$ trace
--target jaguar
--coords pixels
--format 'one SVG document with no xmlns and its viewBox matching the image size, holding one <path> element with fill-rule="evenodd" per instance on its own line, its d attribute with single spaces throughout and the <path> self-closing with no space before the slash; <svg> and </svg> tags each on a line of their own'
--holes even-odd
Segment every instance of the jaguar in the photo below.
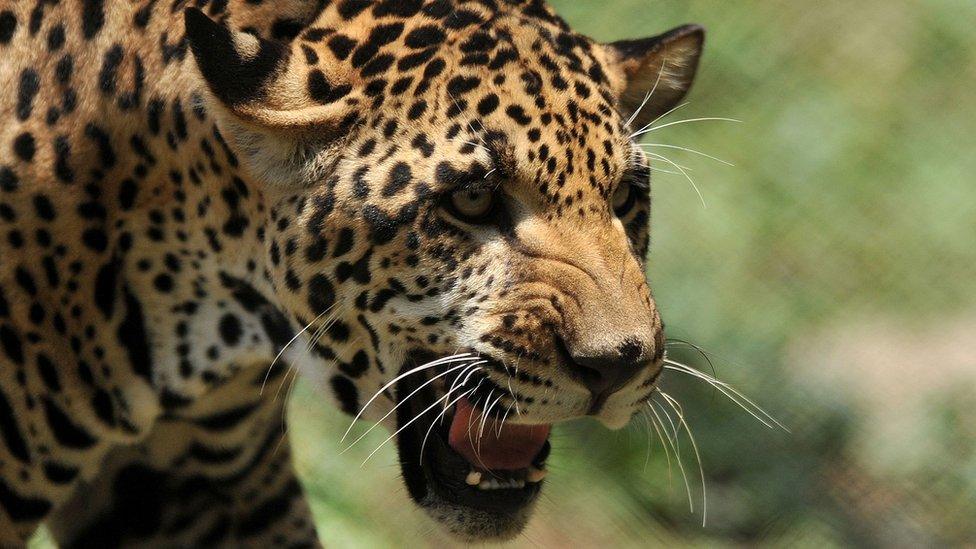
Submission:
<svg viewBox="0 0 976 549">
<path fill-rule="evenodd" d="M 60 546 L 318 546 L 319 538 L 291 461 L 283 397 L 294 375 L 345 413 L 389 429 L 409 498 L 461 541 L 504 540 L 520 533 L 544 485 L 551 425 L 589 415 L 610 428 L 624 427 L 655 390 L 664 355 L 664 329 L 645 274 L 649 241 L 650 163 L 634 136 L 679 104 L 695 75 L 705 33 L 689 24 L 653 37 L 602 43 L 575 32 L 543 0 L 5 0 L 0 9 L 0 546 L 21 546 L 43 523 Z"/>
</svg>

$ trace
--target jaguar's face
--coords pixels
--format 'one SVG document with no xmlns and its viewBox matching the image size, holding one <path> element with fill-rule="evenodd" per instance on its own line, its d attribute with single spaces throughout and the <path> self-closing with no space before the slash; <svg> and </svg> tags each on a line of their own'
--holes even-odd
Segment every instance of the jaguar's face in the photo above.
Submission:
<svg viewBox="0 0 976 549">
<path fill-rule="evenodd" d="M 370 292 L 365 316 L 390 350 L 390 371 L 358 386 L 364 399 L 399 375 L 383 402 L 370 404 L 378 420 L 396 406 L 388 424 L 397 434 L 401 466 L 412 497 L 464 536 L 504 536 L 519 529 L 544 477 L 549 424 L 591 414 L 612 427 L 624 425 L 650 394 L 660 369 L 663 349 L 662 326 L 644 275 L 643 254 L 646 247 L 649 203 L 646 159 L 632 149 L 616 113 L 604 115 L 608 126 L 581 121 L 597 116 L 603 100 L 594 95 L 574 100 L 581 126 L 571 127 L 569 109 L 552 93 L 541 93 L 543 106 L 526 99 L 520 78 L 497 85 L 488 82 L 463 94 L 444 94 L 430 108 L 443 110 L 450 124 L 404 131 L 402 147 L 424 134 L 439 153 L 410 162 L 411 183 L 403 198 L 383 199 L 383 187 L 406 162 L 396 155 L 384 161 L 380 152 L 366 164 L 381 177 L 368 183 L 367 204 L 387 213 L 415 207 L 417 213 L 388 244 L 372 252 L 391 261 Z M 478 113 L 476 106 L 498 102 L 496 110 Z M 452 137 L 454 123 L 464 128 Z M 557 131 L 569 137 L 560 144 Z"/>
<path fill-rule="evenodd" d="M 601 45 L 573 33 L 546 9 L 520 8 L 492 14 L 480 9 L 453 8 L 453 17 L 473 21 L 452 29 L 451 17 L 426 10 L 405 20 L 355 19 L 338 31 L 305 32 L 291 49 L 228 33 L 229 49 L 239 64 L 262 62 L 276 67 L 251 100 L 221 97 L 218 78 L 209 75 L 199 32 L 188 15 L 188 34 L 207 83 L 228 109 L 228 125 L 259 178 L 299 181 L 269 188 L 268 271 L 284 308 L 313 335 L 308 344 L 322 364 L 310 368 L 327 373 L 328 387 L 347 413 L 383 423 L 395 436 L 402 473 L 412 498 L 451 531 L 465 539 L 504 539 L 520 532 L 543 483 L 551 424 L 588 415 L 613 428 L 624 426 L 652 393 L 663 355 L 663 327 L 645 277 L 650 187 L 648 160 L 629 136 L 674 105 L 690 85 L 702 40 L 700 28 L 688 26 L 657 38 Z M 380 44 L 372 59 L 391 56 L 380 72 L 354 60 L 359 47 L 371 41 Z M 310 96 L 305 107 L 284 109 L 275 97 L 297 94 L 295 82 Z M 327 8 L 315 28 L 337 29 Z M 280 127 L 288 119 L 316 121 Z"/>
</svg>

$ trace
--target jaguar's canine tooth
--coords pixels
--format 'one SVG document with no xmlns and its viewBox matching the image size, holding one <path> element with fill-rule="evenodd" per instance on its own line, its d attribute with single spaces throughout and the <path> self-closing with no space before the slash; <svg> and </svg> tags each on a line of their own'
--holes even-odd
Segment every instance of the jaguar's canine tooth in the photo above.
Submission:
<svg viewBox="0 0 976 549">
<path fill-rule="evenodd" d="M 481 472 L 472 470 L 467 475 L 465 481 L 467 485 L 474 486 L 478 485 L 481 481 L 482 474 Z"/>
<path fill-rule="evenodd" d="M 535 467 L 529 467 L 526 476 L 526 481 L 530 483 L 537 483 L 544 479 L 547 474 L 547 470 L 543 469 L 539 469 Z"/>
</svg>

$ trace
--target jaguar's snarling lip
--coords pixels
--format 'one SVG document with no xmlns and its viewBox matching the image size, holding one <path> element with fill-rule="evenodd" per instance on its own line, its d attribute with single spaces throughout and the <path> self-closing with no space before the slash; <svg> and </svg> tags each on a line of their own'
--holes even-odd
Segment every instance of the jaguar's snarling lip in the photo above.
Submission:
<svg viewBox="0 0 976 549">
<path fill-rule="evenodd" d="M 533 459 L 538 455 L 548 438 L 550 425 L 529 425 L 503 424 L 489 425 L 487 431 L 478 429 L 478 420 L 483 419 L 481 411 L 475 408 L 467 397 L 463 397 L 458 401 L 449 429 L 448 443 L 451 448 L 480 470 L 491 471 L 511 471 L 526 470 L 533 467 Z M 494 424 L 494 417 L 488 420 Z"/>
<path fill-rule="evenodd" d="M 398 402 L 412 394 L 397 410 L 397 446 L 402 473 L 411 497 L 455 534 L 468 539 L 503 539 L 517 534 L 524 526 L 545 476 L 545 462 L 549 452 L 549 425 L 527 425 L 501 421 L 501 416 L 485 415 L 477 403 L 487 400 L 464 389 L 476 386 L 470 380 L 462 386 L 454 384 L 453 398 L 446 399 L 430 384 L 424 387 L 424 376 L 407 376 L 397 384 L 396 397 Z"/>
</svg>

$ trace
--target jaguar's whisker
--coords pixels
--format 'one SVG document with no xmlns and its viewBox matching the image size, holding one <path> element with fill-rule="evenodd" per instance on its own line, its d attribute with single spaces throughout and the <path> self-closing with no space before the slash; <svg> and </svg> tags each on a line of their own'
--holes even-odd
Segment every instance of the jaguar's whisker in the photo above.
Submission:
<svg viewBox="0 0 976 549">
<path fill-rule="evenodd" d="M 646 130 L 654 125 L 658 121 L 664 118 L 682 108 L 690 104 L 690 102 L 684 102 L 666 111 L 629 136 L 630 139 L 634 139 L 636 137 L 640 135 Z"/>
<path fill-rule="evenodd" d="M 458 369 L 471 367 L 470 363 L 453 367 L 446 371 L 431 378 L 412 391 L 411 393 L 394 405 L 390 411 L 372 425 L 346 448 L 340 451 L 340 455 L 347 451 L 376 427 L 381 424 L 401 406 L 425 387 L 431 384 L 440 378 L 445 376 Z"/>
<path fill-rule="evenodd" d="M 701 457 L 696 442 L 689 425 L 684 415 L 682 407 L 678 401 L 663 391 L 658 388 L 657 392 L 664 398 L 675 412 L 688 437 L 693 449 L 698 465 L 700 474 L 702 489 L 702 526 L 705 527 L 707 520 L 707 493 L 706 482 Z"/>
<path fill-rule="evenodd" d="M 516 396 L 512 386 L 512 380 L 513 374 L 509 373 L 507 366 L 505 369 L 507 375 L 506 384 L 510 395 L 511 395 L 513 402 L 517 402 Z M 518 358 L 516 358 L 516 366 L 517 364 Z"/>
<path fill-rule="evenodd" d="M 647 467 L 649 463 L 651 453 L 652 445 L 651 428 L 649 423 L 648 414 L 645 409 L 641 408 L 641 417 L 644 422 L 643 427 L 646 433 L 647 437 L 645 456 L 642 471 L 646 473 Z"/>
<path fill-rule="evenodd" d="M 512 403 L 510 403 L 506 410 L 506 411 L 502 418 L 500 423 L 497 427 L 496 433 L 496 437 L 501 437 L 501 432 L 503 428 L 504 424 L 517 401 L 513 397 Z"/>
<path fill-rule="evenodd" d="M 281 422 L 282 434 L 271 455 L 276 455 L 282 444 L 286 439 L 288 431 L 288 424 L 286 420 L 285 414 L 281 414 L 280 418 Z M 298 382 L 299 376 L 298 370 L 293 370 L 294 372 L 290 385 L 286 392 L 285 402 L 289 402 L 293 391 Z"/>
<path fill-rule="evenodd" d="M 490 412 L 493 407 L 505 396 L 502 392 L 488 407 L 485 412 L 482 422 L 481 429 L 479 433 L 479 451 L 480 449 L 480 445 L 484 435 L 484 430 L 487 423 Z M 491 417 L 492 421 L 497 423 L 497 418 Z"/>
<path fill-rule="evenodd" d="M 456 387 L 464 387 L 472 374 L 479 369 L 478 365 L 483 363 L 486 361 L 478 361 L 470 365 L 465 369 L 458 373 L 447 392 L 450 393 L 454 391 Z M 449 406 L 445 405 L 444 409 L 446 413 Z M 460 380 L 464 377 L 463 381 Z M 457 384 L 461 381 L 460 385 Z"/>
<path fill-rule="evenodd" d="M 651 89 L 646 95 L 639 107 L 632 113 L 623 126 L 628 127 L 639 114 L 645 106 L 656 90 L 660 82 L 666 66 L 667 64 L 667 59 L 664 59 L 658 74 L 656 80 Z"/>
<path fill-rule="evenodd" d="M 789 429 L 761 407 L 732 386 L 692 367 L 676 362 L 671 359 L 665 359 L 665 368 L 674 371 L 680 372 L 702 380 L 718 390 L 733 402 L 763 424 L 769 428 L 774 428 L 772 424 L 790 433 Z"/>
<path fill-rule="evenodd" d="M 703 195 L 695 182 L 687 172 L 687 170 L 683 167 L 663 156 L 652 152 L 645 152 L 650 156 L 666 162 L 676 168 L 690 182 L 698 196 L 704 208 L 707 208 Z"/>
<path fill-rule="evenodd" d="M 700 346 L 689 341 L 677 338 L 668 338 L 665 345 L 668 346 L 672 346 L 676 344 L 684 345 L 696 351 L 702 359 L 706 361 L 712 372 L 713 377 L 717 375 L 714 365 L 708 353 Z"/>
<path fill-rule="evenodd" d="M 476 136 L 481 143 L 484 149 L 490 153 L 491 153 L 491 149 L 485 141 L 483 136 L 474 127 L 470 118 L 466 122 L 468 128 L 474 136 Z M 465 110 L 461 108 L 459 103 L 452 93 L 448 91 L 448 96 L 450 97 L 458 111 L 460 114 Z"/>
<path fill-rule="evenodd" d="M 311 339 L 310 337 L 305 351 L 308 352 L 317 344 L 320 339 L 335 323 L 338 319 L 338 314 L 330 315 L 313 333 Z"/>
<path fill-rule="evenodd" d="M 490 389 L 489 393 L 485 400 L 486 406 L 481 413 L 481 424 L 477 440 L 477 446 L 476 453 L 481 461 L 480 456 L 481 442 L 483 434 L 484 426 L 487 420 L 488 413 L 492 405 L 491 400 L 494 389 Z"/>
<path fill-rule="evenodd" d="M 438 405 L 449 397 L 449 395 L 444 395 L 433 402 L 432 404 L 416 415 L 402 426 L 386 439 L 375 449 L 371 452 L 361 464 L 360 467 L 364 466 L 373 455 L 374 455 L 384 446 L 401 432 Z"/>
<path fill-rule="evenodd" d="M 432 361 L 416 367 L 405 373 L 399 375 L 383 386 L 364 404 L 347 429 L 340 440 L 340 443 L 345 440 L 355 423 L 362 415 L 369 405 L 384 392 L 401 380 L 408 376 L 430 368 L 436 367 L 442 364 L 460 362 L 476 357 L 470 353 L 464 353 L 453 355 Z"/>
<path fill-rule="evenodd" d="M 322 327 L 318 328 L 309 340 L 304 350 L 306 354 L 310 353 L 315 344 L 318 337 L 321 337 L 320 332 L 322 332 L 334 323 L 338 317 L 338 310 L 335 313 L 326 318 L 325 322 L 323 323 Z M 278 400 L 283 385 L 279 385 L 275 393 L 273 400 Z M 292 368 L 291 363 L 287 367 Z M 297 380 L 297 372 L 295 377 Z M 290 391 L 286 391 L 287 394 Z"/>
<path fill-rule="evenodd" d="M 674 149 L 696 154 L 734 168 L 735 164 L 717 157 L 705 153 L 694 149 L 674 145 L 659 143 L 646 143 L 641 145 L 641 147 L 656 147 Z"/>
<path fill-rule="evenodd" d="M 654 172 L 664 173 L 672 175 L 682 175 L 678 172 L 664 169 L 653 166 L 647 165 L 640 165 L 640 167 L 649 169 Z"/>
<path fill-rule="evenodd" d="M 668 127 L 683 124 L 707 121 L 724 121 L 737 123 L 741 123 L 741 120 L 722 117 L 699 117 L 701 118 L 681 119 L 683 120 L 674 121 L 660 125 L 647 128 L 631 136 L 632 139 L 648 133 Z"/>
<path fill-rule="evenodd" d="M 663 424 L 660 424 L 660 419 L 656 413 L 652 416 L 647 416 L 651 424 L 658 436 L 665 454 L 668 470 L 669 490 L 673 488 L 672 481 L 673 477 L 671 460 L 669 448 L 662 433 L 664 428 Z M 655 412 L 648 401 L 647 403 L 649 408 L 651 408 L 651 413 Z"/>
<path fill-rule="evenodd" d="M 293 375 L 293 380 L 298 378 L 298 369 L 294 368 L 289 364 L 282 383 L 278 385 L 278 387 L 272 400 L 273 402 L 278 400 L 282 389 L 286 384 L 288 380 L 288 375 Z M 286 394 L 288 392 L 286 389 Z M 294 383 L 294 381 L 291 382 Z"/>
<path fill-rule="evenodd" d="M 469 391 L 463 392 L 456 398 L 448 404 L 446 404 L 444 408 L 431 423 L 423 439 L 420 451 L 420 463 L 423 463 L 424 452 L 427 441 L 435 425 L 445 417 L 447 411 L 460 400 L 470 394 L 474 389 L 470 389 Z M 450 390 L 447 395 L 451 394 Z"/>
<path fill-rule="evenodd" d="M 694 513 L 693 501 L 689 482 L 679 453 L 678 453 L 676 441 L 671 440 L 669 435 L 668 439 L 675 453 L 675 460 L 681 474 L 686 489 L 690 512 Z M 652 399 L 648 400 L 648 406 L 653 414 L 657 417 L 663 428 L 663 423 L 653 405 L 654 404 L 661 405 Z M 667 416 L 667 414 L 662 406 L 662 412 Z M 668 415 L 669 422 L 673 423 Z"/>
<path fill-rule="evenodd" d="M 288 341 L 277 354 L 270 364 L 262 382 L 261 388 L 259 392 L 259 396 L 263 396 L 265 386 L 270 376 L 271 371 L 277 362 L 291 344 L 295 341 L 317 321 L 331 310 L 335 304 L 328 307 L 318 315 Z"/>
<path fill-rule="evenodd" d="M 477 421 L 473 413 L 469 415 L 467 430 L 467 436 L 469 444 L 473 448 L 475 447 L 475 443 L 472 437 L 471 431 L 472 425 L 472 421 Z M 485 470 L 489 469 L 484 463 L 480 455 L 480 438 L 478 448 L 475 448 L 475 457 Z M 480 398 L 475 401 L 473 407 L 477 411 L 481 401 Z M 490 391 L 485 399 L 485 403 L 492 396 Z M 481 381 L 485 381 L 483 377 Z"/>
</svg>

